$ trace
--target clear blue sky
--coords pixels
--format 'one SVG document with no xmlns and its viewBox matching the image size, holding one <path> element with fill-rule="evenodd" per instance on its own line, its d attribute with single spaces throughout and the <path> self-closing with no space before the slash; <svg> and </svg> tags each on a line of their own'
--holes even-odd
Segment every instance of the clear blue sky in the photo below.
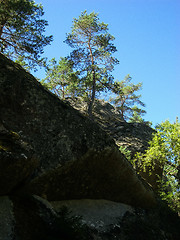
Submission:
<svg viewBox="0 0 180 240">
<path fill-rule="evenodd" d="M 142 96 L 142 100 L 146 105 L 146 112 L 145 119 L 151 121 L 156 124 L 168 119 L 173 123 L 178 115 L 180 121 L 180 0 L 75 0 L 35 0 L 36 3 L 42 3 L 45 13 L 44 17 L 49 23 L 46 34 L 48 35 L 52 34 L 54 37 L 52 44 L 44 49 L 44 55 L 50 59 L 54 57 L 58 60 L 62 56 L 66 56 L 73 50 L 63 42 L 66 38 L 66 34 L 71 31 L 72 22 L 74 17 L 78 17 L 85 9 L 89 13 L 93 11 L 99 13 L 100 20 L 109 25 L 109 33 L 115 37 L 114 43 L 118 51 L 116 55 L 120 62 L 116 67 L 113 73 L 115 79 L 122 80 L 128 73 L 132 77 L 134 83 L 143 82 L 143 88 L 141 92 Z M 35 75 L 42 79 L 45 76 L 43 72 L 39 70 Z"/>
</svg>

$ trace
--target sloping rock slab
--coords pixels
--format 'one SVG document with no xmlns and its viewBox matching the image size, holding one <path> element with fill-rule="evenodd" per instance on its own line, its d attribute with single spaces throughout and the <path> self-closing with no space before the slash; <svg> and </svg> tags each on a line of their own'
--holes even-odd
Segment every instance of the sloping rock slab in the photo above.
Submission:
<svg viewBox="0 0 180 240">
<path fill-rule="evenodd" d="M 113 140 L 95 123 L 64 102 L 59 100 L 56 96 L 45 89 L 34 77 L 19 66 L 0 54 L 0 119 L 5 126 L 13 131 L 18 133 L 24 141 L 31 144 L 40 161 L 40 165 L 30 180 L 29 184 L 24 186 L 21 190 L 41 196 L 50 200 L 74 199 L 84 198 L 105 199 L 115 201 L 120 201 L 124 203 L 141 206 L 153 206 L 155 201 L 152 191 L 146 189 L 124 157 L 120 153 Z"/>
<path fill-rule="evenodd" d="M 65 166 L 57 168 L 46 173 L 34 179 L 20 191 L 38 195 L 51 201 L 55 201 L 59 200 L 88 198 L 93 199 L 105 199 L 125 203 L 133 206 L 150 207 L 155 206 L 155 198 L 153 192 L 142 184 L 131 166 L 120 152 L 116 149 L 108 148 L 100 152 L 91 150 L 84 156 L 76 161 L 68 162 Z"/>
<path fill-rule="evenodd" d="M 91 148 L 99 150 L 103 150 L 106 146 L 111 146 L 115 147 L 114 141 L 96 124 L 64 102 L 43 87 L 32 75 L 28 73 L 17 64 L 15 64 L 0 53 L 0 118 L 6 127 L 19 134 L 23 140 L 31 144 L 40 160 L 40 166 L 38 169 L 37 174 L 46 171 L 46 169 L 54 168 L 58 165 L 62 165 L 71 160 L 76 160 L 82 156 Z"/>
</svg>

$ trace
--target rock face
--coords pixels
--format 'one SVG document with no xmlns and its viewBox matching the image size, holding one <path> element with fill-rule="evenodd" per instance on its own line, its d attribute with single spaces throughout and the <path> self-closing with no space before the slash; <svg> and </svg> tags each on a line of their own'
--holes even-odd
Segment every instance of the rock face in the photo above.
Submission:
<svg viewBox="0 0 180 240">
<path fill-rule="evenodd" d="M 30 143 L 39 157 L 40 161 L 40 166 L 37 172 L 42 172 L 47 169 L 56 167 L 59 163 L 61 165 L 70 160 L 75 160 L 87 152 L 90 148 L 94 148 L 100 150 L 108 146 L 114 146 L 113 140 L 108 137 L 106 133 L 102 131 L 99 127 L 74 109 L 58 99 L 56 96 L 45 90 L 41 84 L 31 75 L 23 70 L 19 65 L 16 65 L 1 55 L 0 56 L 0 115 L 2 121 L 7 128 L 19 134 L 25 142 Z"/>
<path fill-rule="evenodd" d="M 114 201 L 121 202 L 135 206 L 151 207 L 151 206 L 155 205 L 155 200 L 151 191 L 145 188 L 141 181 L 137 177 L 134 171 L 130 165 L 117 149 L 108 148 L 100 152 L 96 151 L 91 151 L 76 161 L 68 162 L 65 166 L 57 168 L 46 173 L 32 180 L 22 191 L 33 194 L 39 195 L 51 201 L 66 199 L 81 199 L 85 198 L 98 199 L 106 199 Z"/>
<path fill-rule="evenodd" d="M 132 159 L 136 153 L 139 152 L 144 153 L 149 146 L 148 142 L 152 139 L 153 134 L 155 131 L 150 127 L 144 123 L 128 123 L 122 120 L 120 114 L 117 109 L 107 102 L 103 100 L 96 100 L 93 111 L 94 119 L 107 134 L 115 140 L 117 146 L 129 152 L 129 155 Z M 159 176 L 162 176 L 162 169 L 157 162 L 153 172 L 151 169 L 151 174 L 149 174 L 149 171 L 143 172 L 140 173 L 141 177 L 145 179 L 151 186 L 155 191 L 158 190 L 159 184 Z M 72 106 L 86 116 L 87 112 L 87 103 L 83 102 L 81 98 L 67 98 L 66 101 Z"/>
<path fill-rule="evenodd" d="M 86 198 L 103 198 L 111 200 L 126 202 L 130 204 L 147 206 L 154 205 L 155 199 L 151 190 L 146 188 L 138 178 L 130 165 L 118 150 L 113 140 L 95 123 L 87 118 L 67 104 L 61 101 L 55 96 L 44 88 L 35 78 L 20 67 L 9 60 L 0 54 L 0 111 L 1 121 L 6 128 L 19 134 L 23 141 L 30 143 L 38 157 L 39 161 L 39 165 L 33 173 L 28 184 L 24 183 L 22 190 L 28 193 L 39 195 L 51 200 Z M 108 181 L 104 183 L 103 182 L 107 175 Z M 120 171 L 115 171 L 115 167 Z M 127 192 L 127 186 L 129 186 L 129 190 Z"/>
<path fill-rule="evenodd" d="M 121 119 L 121 116 L 117 109 L 107 102 L 103 100 L 96 100 L 94 106 L 93 110 L 94 120 L 99 124 L 102 129 L 108 133 L 108 135 L 112 137 L 115 141 L 118 147 L 119 146 L 126 147 L 127 150 L 131 151 L 131 157 L 132 155 L 133 157 L 136 152 L 144 152 L 144 150 L 146 150 L 148 146 L 148 142 L 150 141 L 152 137 L 152 133 L 154 133 L 153 129 L 147 125 L 143 123 L 128 123 Z M 67 98 L 66 101 L 72 106 L 86 116 L 87 112 L 87 103 L 83 102 L 81 98 Z"/>
<path fill-rule="evenodd" d="M 152 190 L 141 181 L 123 154 L 119 151 L 117 146 L 114 141 L 102 128 L 65 102 L 60 101 L 58 98 L 44 88 L 32 75 L 28 73 L 19 66 L 0 54 L 0 196 L 0 240 L 28 240 L 32 239 L 53 240 L 57 239 L 66 240 L 71 239 L 75 240 L 116 239 L 113 235 L 107 238 L 103 236 L 98 236 L 88 228 L 85 228 L 77 225 L 73 218 L 66 218 L 63 213 L 55 212 L 47 200 L 54 201 L 90 198 L 93 199 L 104 199 L 118 202 L 145 208 L 151 208 L 156 206 L 156 199 Z M 108 105 L 109 111 L 114 110 Z M 102 116 L 104 109 L 99 116 Z M 164 237 L 162 240 L 168 239 Z"/>
</svg>

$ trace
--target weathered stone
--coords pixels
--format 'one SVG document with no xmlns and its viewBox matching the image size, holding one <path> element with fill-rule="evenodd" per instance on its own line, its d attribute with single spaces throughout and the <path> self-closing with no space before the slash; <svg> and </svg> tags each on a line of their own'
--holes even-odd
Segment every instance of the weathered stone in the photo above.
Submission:
<svg viewBox="0 0 180 240">
<path fill-rule="evenodd" d="M 117 109 L 115 108 L 109 103 L 103 100 L 95 100 L 95 103 L 93 109 L 93 115 L 96 122 L 100 123 L 103 127 L 115 125 L 119 125 L 119 122 L 125 122 L 121 120 L 121 116 Z M 87 108 L 88 110 L 87 102 L 85 102 L 81 99 L 83 98 L 66 98 L 66 102 L 71 103 L 69 104 L 75 108 L 75 109 L 79 110 L 82 114 L 87 115 Z"/>
<path fill-rule="evenodd" d="M 6 126 L 13 131 L 18 133 L 24 141 L 30 143 L 34 149 L 40 160 L 40 166 L 36 174 L 42 173 L 47 169 L 54 168 L 58 165 L 62 165 L 71 160 L 75 160 L 83 155 L 91 148 L 101 150 L 108 146 L 115 146 L 114 142 L 105 132 L 101 130 L 99 126 L 65 103 L 59 100 L 55 95 L 48 91 L 30 74 L 25 71 L 18 65 L 14 63 L 0 54 L 0 118 L 4 124 Z"/>
<path fill-rule="evenodd" d="M 0 125 L 0 195 L 4 195 L 8 194 L 15 188 L 19 185 L 20 185 L 22 181 L 26 180 L 33 172 L 37 167 L 38 165 L 38 161 L 34 154 L 32 149 L 28 144 L 24 142 L 20 139 L 19 135 L 14 132 L 8 131 L 1 123 Z"/>
<path fill-rule="evenodd" d="M 120 203 L 104 200 L 81 199 L 82 200 L 73 200 L 59 201 L 51 202 L 52 205 L 54 209 L 58 212 L 60 211 L 63 206 L 67 207 L 71 212 L 71 216 L 81 216 L 82 220 L 81 221 L 87 225 L 92 229 L 95 229 L 101 232 L 103 231 L 104 232 L 109 230 L 109 228 L 116 227 L 127 212 L 133 212 L 134 210 L 131 206 Z"/>
<path fill-rule="evenodd" d="M 101 234 L 86 229 L 84 235 L 77 235 L 79 229 L 74 229 L 71 219 L 65 219 L 64 215 L 60 217 L 51 207 L 47 201 L 37 196 L 29 196 L 32 192 L 52 200 L 79 198 L 101 198 L 120 201 L 134 205 L 144 207 L 154 206 L 155 199 L 151 190 L 140 181 L 130 165 L 119 151 L 113 140 L 99 127 L 94 123 L 46 90 L 38 83 L 34 77 L 22 69 L 19 65 L 15 64 L 0 54 L 0 117 L 1 147 L 0 186 L 3 190 L 2 193 L 11 192 L 11 200 L 4 196 L 0 197 L 0 240 L 27 240 L 36 239 L 40 240 L 59 239 L 87 240 L 144 239 L 144 233 L 147 240 L 156 240 L 179 239 L 179 219 L 170 214 L 167 209 L 159 211 L 156 206 L 154 215 L 152 209 L 148 210 L 140 209 L 140 214 L 125 215 L 120 223 L 120 227 Z M 105 109 L 100 115 L 102 126 L 110 131 L 113 127 L 121 126 L 115 135 L 120 136 L 119 131 L 124 131 L 124 137 L 128 145 L 134 149 L 138 140 L 132 145 L 131 136 L 141 135 L 141 128 L 134 129 L 135 125 L 131 125 L 133 129 L 118 119 L 111 124 L 110 118 L 103 120 Z M 30 159 L 35 151 L 40 159 L 40 165 L 34 172 L 35 164 L 18 156 L 22 153 Z M 14 181 L 16 183 L 12 185 L 12 174 L 15 170 Z M 35 150 L 26 148 L 31 145 Z M 9 153 L 14 158 L 8 158 Z M 31 166 L 33 166 L 31 170 L 26 170 Z M 23 162 L 26 168 L 22 168 Z M 141 137 L 136 137 L 142 141 Z M 11 183 L 10 187 L 7 182 Z"/>
<path fill-rule="evenodd" d="M 95 123 L 67 104 L 61 101 L 54 95 L 48 91 L 30 74 L 25 71 L 18 65 L 14 63 L 0 54 L 0 114 L 2 123 L 10 129 L 18 133 L 24 141 L 30 143 L 38 156 L 40 160 L 40 164 L 36 171 L 30 180 L 29 184 L 23 187 L 27 193 L 31 193 L 45 197 L 50 200 L 56 200 L 78 198 L 102 198 L 142 206 L 152 206 L 155 201 L 152 191 L 143 186 L 143 185 L 130 165 L 118 150 L 112 138 Z M 109 104 L 107 108 L 112 108 Z"/>
<path fill-rule="evenodd" d="M 151 139 L 152 138 L 152 134 L 154 131 L 152 128 L 147 125 L 143 123 L 129 123 L 122 120 L 121 116 L 117 109 L 113 106 L 107 102 L 103 100 L 96 100 L 94 105 L 93 112 L 94 119 L 115 141 L 118 146 L 122 146 L 127 148 L 127 150 L 130 150 L 133 157 L 136 152 L 144 152 L 147 148 L 149 146 L 148 143 Z M 86 115 L 87 113 L 87 103 L 83 102 L 84 101 L 80 98 L 67 98 L 66 101 L 72 106 L 78 110 L 83 114 Z"/>
<path fill-rule="evenodd" d="M 67 199 L 81 199 L 85 198 L 94 199 L 105 199 L 129 204 L 134 206 L 149 207 L 153 207 L 155 204 L 155 197 L 152 191 L 143 185 L 141 181 L 137 176 L 134 170 L 121 153 L 117 149 L 107 148 L 103 151 L 90 151 L 81 158 L 76 161 L 72 161 L 63 166 L 50 171 L 33 180 L 20 191 L 38 195 L 51 201 Z"/>
<path fill-rule="evenodd" d="M 152 138 L 154 132 L 155 132 L 152 128 L 147 125 L 143 123 L 129 123 L 122 120 L 120 114 L 117 109 L 108 103 L 103 100 L 96 100 L 94 106 L 93 113 L 95 121 L 107 132 L 107 134 L 113 138 L 118 146 L 126 149 L 130 153 L 130 157 L 133 158 L 136 153 L 139 152 L 144 153 L 149 146 L 149 142 Z M 151 185 L 154 190 L 157 190 L 159 185 L 159 176 L 162 177 L 162 169 L 157 162 L 154 169 L 149 172 L 152 174 L 149 174 L 148 168 L 146 172 L 140 172 L 141 176 Z M 87 103 L 83 102 L 81 98 L 67 98 L 66 101 L 70 103 L 74 107 L 78 110 L 85 115 L 87 112 Z"/>
</svg>

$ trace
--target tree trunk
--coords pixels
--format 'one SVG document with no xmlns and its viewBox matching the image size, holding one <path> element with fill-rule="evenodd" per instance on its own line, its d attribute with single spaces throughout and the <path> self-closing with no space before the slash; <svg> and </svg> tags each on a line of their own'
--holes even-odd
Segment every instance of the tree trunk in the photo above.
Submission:
<svg viewBox="0 0 180 240">
<path fill-rule="evenodd" d="M 96 88 L 96 84 L 95 71 L 93 70 L 92 72 L 93 78 L 92 93 L 88 108 L 88 114 L 91 119 L 93 119 L 93 116 L 92 111 L 95 98 Z"/>
<path fill-rule="evenodd" d="M 96 78 L 95 74 L 94 61 L 92 50 L 90 44 L 90 38 L 88 44 L 88 45 L 90 53 L 91 60 L 92 66 L 92 74 L 93 80 L 92 89 L 92 93 L 88 108 L 88 114 L 91 119 L 93 119 L 92 111 L 95 98 L 96 88 Z"/>
<path fill-rule="evenodd" d="M 3 29 L 4 25 L 0 24 L 0 40 L 3 32 Z"/>
<path fill-rule="evenodd" d="M 63 100 L 65 100 L 65 92 L 64 85 L 62 85 L 62 90 Z"/>
<path fill-rule="evenodd" d="M 3 34 L 3 30 L 5 23 L 4 25 L 1 21 L 0 28 L 0 38 L 2 41 L 3 44 L 2 34 Z M 0 49 L 0 53 L 1 51 L 3 54 L 4 46 L 2 45 Z"/>
</svg>

